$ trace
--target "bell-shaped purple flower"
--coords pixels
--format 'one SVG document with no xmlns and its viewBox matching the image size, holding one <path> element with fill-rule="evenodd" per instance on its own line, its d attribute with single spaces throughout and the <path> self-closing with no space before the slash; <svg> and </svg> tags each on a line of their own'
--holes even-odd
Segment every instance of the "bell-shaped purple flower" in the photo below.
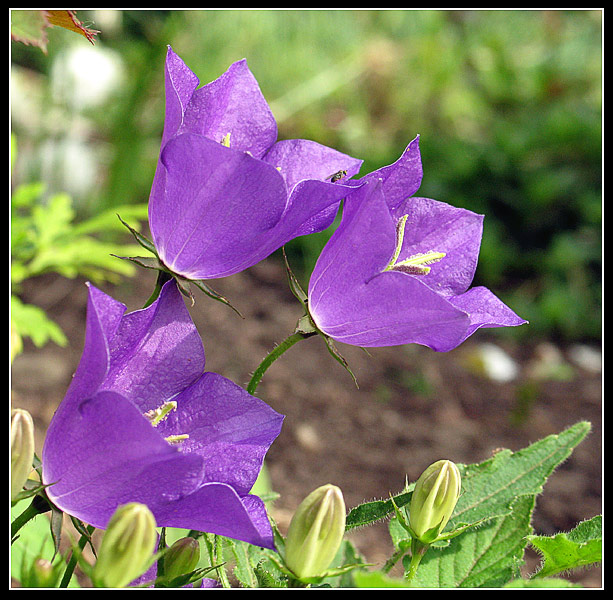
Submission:
<svg viewBox="0 0 613 600">
<path fill-rule="evenodd" d="M 157 525 L 206 531 L 272 548 L 272 534 L 263 501 L 250 493 L 268 448 L 279 433 L 284 417 L 231 381 L 213 372 L 204 372 L 205 358 L 201 340 L 174 281 L 165 284 L 158 299 L 145 309 L 125 314 L 126 307 L 90 285 L 85 344 L 81 361 L 65 397 L 51 421 L 42 452 L 43 478 L 50 499 L 59 509 L 99 528 L 105 528 L 116 507 L 135 501 L 147 505 L 155 517 Z"/>
<path fill-rule="evenodd" d="M 252 266 L 295 237 L 323 230 L 332 223 L 340 202 L 348 191 L 347 180 L 359 171 L 362 161 L 309 140 L 287 140 L 277 142 L 277 124 L 245 60 L 237 61 L 217 80 L 198 88 L 199 80 L 169 46 L 166 62 L 166 109 L 161 151 L 149 201 L 149 223 L 158 257 L 170 271 L 190 280 L 201 280 L 228 276 Z"/>
<path fill-rule="evenodd" d="M 308 291 L 308 307 L 312 320 L 320 331 L 334 340 L 353 345 L 368 347 L 418 343 L 439 351 L 447 351 L 456 347 L 480 327 L 514 326 L 526 323 L 485 287 L 470 287 L 476 269 L 482 234 L 483 216 L 427 198 L 411 197 L 421 185 L 422 171 L 418 142 L 416 138 L 395 163 L 372 173 L 355 183 L 363 185 L 346 199 L 341 223 L 320 255 L 310 279 Z"/>
</svg>

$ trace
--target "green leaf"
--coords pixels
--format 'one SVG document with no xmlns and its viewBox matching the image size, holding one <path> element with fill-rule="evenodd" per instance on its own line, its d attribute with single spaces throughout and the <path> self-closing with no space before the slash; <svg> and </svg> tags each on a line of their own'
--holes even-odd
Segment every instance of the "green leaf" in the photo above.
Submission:
<svg viewBox="0 0 613 600">
<path fill-rule="evenodd" d="M 321 583 L 328 584 L 333 587 L 340 588 L 352 587 L 352 575 L 355 569 L 359 569 L 367 566 L 364 560 L 350 540 L 344 539 L 335 557 L 329 566 L 326 574 Z"/>
<path fill-rule="evenodd" d="M 16 296 L 11 295 L 11 323 L 15 334 L 20 337 L 30 337 L 37 347 L 41 347 L 50 340 L 61 346 L 67 345 L 67 339 L 59 326 L 47 317 L 44 311 L 39 307 L 21 302 Z"/>
<path fill-rule="evenodd" d="M 480 465 L 457 465 L 462 475 L 462 493 L 447 529 L 449 535 L 465 527 L 464 532 L 456 537 L 449 536 L 449 544 L 442 549 L 432 547 L 424 556 L 413 582 L 418 587 L 500 587 L 511 579 L 526 542 L 526 536 L 531 534 L 530 517 L 536 497 L 555 468 L 564 461 L 589 432 L 590 423 L 580 422 L 557 435 L 549 436 L 516 453 L 505 449 Z M 400 553 L 408 548 L 408 535 L 394 517 L 390 523 L 390 534 Z"/>
<path fill-rule="evenodd" d="M 532 577 L 543 578 L 576 568 L 602 562 L 602 516 L 596 516 L 589 520 L 581 522 L 576 528 L 567 533 L 559 533 L 553 537 L 546 536 L 528 535 L 528 542 L 539 552 L 543 560 L 542 566 Z"/>
<path fill-rule="evenodd" d="M 409 503 L 411 498 L 412 492 L 404 491 L 386 500 L 376 500 L 364 503 L 350 510 L 346 518 L 346 532 L 354 528 L 368 525 L 385 518 L 394 512 L 394 503 L 399 509 Z"/>
<path fill-rule="evenodd" d="M 502 587 L 507 588 L 581 588 L 582 586 L 565 579 L 557 578 L 544 578 L 540 579 L 534 579 L 530 580 L 520 579 L 515 579 Z"/>
<path fill-rule="evenodd" d="M 392 578 L 378 571 L 369 572 L 362 570 L 353 573 L 353 583 L 356 588 L 408 588 L 412 586 L 405 580 L 397 578 Z"/>
<path fill-rule="evenodd" d="M 517 452 L 512 452 L 506 449 L 499 452 L 490 459 L 482 463 L 473 465 L 458 465 L 462 478 L 462 493 L 446 530 L 451 531 L 457 527 L 467 524 L 476 524 L 484 520 L 509 514 L 513 501 L 519 496 L 540 494 L 548 478 L 557 466 L 563 462 L 590 431 L 591 425 L 586 422 L 580 422 L 557 435 L 551 435 Z"/>
<path fill-rule="evenodd" d="M 523 554 L 526 542 L 526 535 L 531 531 L 530 521 L 535 501 L 535 496 L 526 495 L 517 499 L 512 505 L 510 513 L 503 517 L 496 518 L 477 528 L 473 528 L 453 539 L 445 549 L 430 549 L 425 555 L 412 582 L 412 587 L 437 588 L 470 588 L 501 587 L 513 578 L 517 565 Z M 405 570 L 409 568 L 410 556 L 404 558 Z"/>
</svg>

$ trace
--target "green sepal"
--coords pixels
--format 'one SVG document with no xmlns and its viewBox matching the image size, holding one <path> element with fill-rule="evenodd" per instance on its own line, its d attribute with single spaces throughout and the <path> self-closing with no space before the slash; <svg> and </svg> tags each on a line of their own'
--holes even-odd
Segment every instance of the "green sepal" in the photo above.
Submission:
<svg viewBox="0 0 613 600">
<path fill-rule="evenodd" d="M 229 300 L 214 290 L 207 284 L 202 280 L 188 280 L 192 283 L 199 289 L 212 299 L 220 302 L 228 306 L 242 318 L 244 317 L 237 308 L 232 305 Z M 180 278 L 174 277 L 178 280 Z"/>
<path fill-rule="evenodd" d="M 317 332 L 321 335 L 325 342 L 328 350 L 332 357 L 340 363 L 351 376 L 354 382 L 355 386 L 359 389 L 359 387 L 357 379 L 346 360 L 340 353 L 336 348 L 333 339 L 328 336 L 322 332 L 318 330 Z"/>
<path fill-rule="evenodd" d="M 123 260 L 130 261 L 144 268 L 162 271 L 170 272 L 161 262 L 158 257 L 142 257 L 138 256 L 134 257 L 126 257 L 113 254 L 110 255 Z"/>
<path fill-rule="evenodd" d="M 282 252 L 287 272 L 289 287 L 293 294 L 299 301 L 303 306 L 306 310 L 308 300 L 307 295 L 301 286 L 298 280 L 294 274 L 291 268 L 285 251 L 284 245 L 282 248 Z"/>
<path fill-rule="evenodd" d="M 153 254 L 157 257 L 158 255 L 156 251 L 155 246 L 150 240 L 141 234 L 122 219 L 120 215 L 117 215 L 122 224 L 130 231 L 138 243 L 144 248 Z"/>
</svg>

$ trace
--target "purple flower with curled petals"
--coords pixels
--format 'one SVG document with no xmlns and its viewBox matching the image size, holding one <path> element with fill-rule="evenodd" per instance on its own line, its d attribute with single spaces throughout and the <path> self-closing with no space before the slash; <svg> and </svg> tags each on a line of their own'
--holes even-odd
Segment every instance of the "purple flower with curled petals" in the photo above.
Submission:
<svg viewBox="0 0 613 600">
<path fill-rule="evenodd" d="M 320 255 L 309 282 L 308 306 L 312 321 L 323 334 L 335 340 L 353 345 L 368 347 L 418 343 L 439 351 L 447 351 L 456 347 L 480 327 L 519 326 L 525 322 L 485 287 L 470 287 L 476 269 L 482 234 L 483 216 L 430 199 L 413 196 L 421 184 L 422 170 L 418 142 L 416 138 L 395 163 L 372 173 L 355 183 L 363 185 L 346 199 L 341 223 Z"/>
<path fill-rule="evenodd" d="M 169 46 L 165 70 L 166 110 L 161 150 L 149 201 L 149 223 L 157 255 L 164 266 L 173 273 L 189 280 L 202 280 L 228 276 L 254 265 L 295 237 L 323 230 L 332 223 L 340 202 L 350 189 L 345 182 L 359 171 L 362 161 L 309 140 L 277 140 L 277 124 L 245 59 L 235 63 L 215 81 L 198 88 L 199 80 Z"/>
<path fill-rule="evenodd" d="M 202 342 L 173 280 L 165 284 L 157 300 L 147 308 L 124 315 L 126 307 L 90 285 L 84 351 L 75 376 L 48 429 L 42 455 L 43 476 L 49 498 L 60 509 L 98 528 L 105 528 L 116 507 L 131 501 L 148 505 L 158 525 L 206 531 L 272 548 L 272 534 L 263 501 L 249 493 L 258 475 L 267 450 L 280 431 L 283 417 L 228 379 L 204 370 L 205 360 Z"/>
</svg>

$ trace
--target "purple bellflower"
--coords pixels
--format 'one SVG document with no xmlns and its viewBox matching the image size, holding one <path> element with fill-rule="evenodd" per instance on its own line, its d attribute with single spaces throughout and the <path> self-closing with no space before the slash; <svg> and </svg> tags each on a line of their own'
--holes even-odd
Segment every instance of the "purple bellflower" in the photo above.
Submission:
<svg viewBox="0 0 613 600">
<path fill-rule="evenodd" d="M 204 370 L 205 360 L 202 342 L 173 280 L 165 284 L 158 299 L 145 309 L 125 314 L 126 307 L 90 285 L 85 344 L 80 363 L 65 397 L 51 421 L 42 452 L 43 478 L 50 500 L 62 510 L 98 528 L 105 528 L 117 506 L 130 502 L 141 502 L 150 508 L 158 525 L 207 531 L 272 549 L 272 532 L 262 500 L 250 493 L 268 448 L 279 433 L 284 417 L 224 377 Z"/>
<path fill-rule="evenodd" d="M 430 199 L 412 196 L 421 185 L 422 167 L 417 137 L 397 161 L 355 182 L 363 185 L 346 199 L 341 222 L 322 252 L 311 275 L 308 291 L 308 307 L 312 321 L 323 334 L 343 343 L 366 347 L 385 346 L 418 343 L 439 351 L 448 351 L 456 347 L 480 327 L 519 326 L 525 322 L 485 287 L 470 287 L 476 269 L 482 234 L 483 216 Z"/>
<path fill-rule="evenodd" d="M 149 224 L 158 258 L 169 271 L 189 280 L 204 280 L 228 276 L 254 265 L 295 237 L 321 231 L 332 223 L 341 200 L 351 188 L 346 185 L 347 180 L 359 172 L 361 161 L 309 140 L 277 140 L 277 124 L 245 60 L 236 62 L 219 78 L 199 88 L 199 80 L 169 46 L 165 70 L 166 108 L 161 150 L 149 201 Z"/>
</svg>

